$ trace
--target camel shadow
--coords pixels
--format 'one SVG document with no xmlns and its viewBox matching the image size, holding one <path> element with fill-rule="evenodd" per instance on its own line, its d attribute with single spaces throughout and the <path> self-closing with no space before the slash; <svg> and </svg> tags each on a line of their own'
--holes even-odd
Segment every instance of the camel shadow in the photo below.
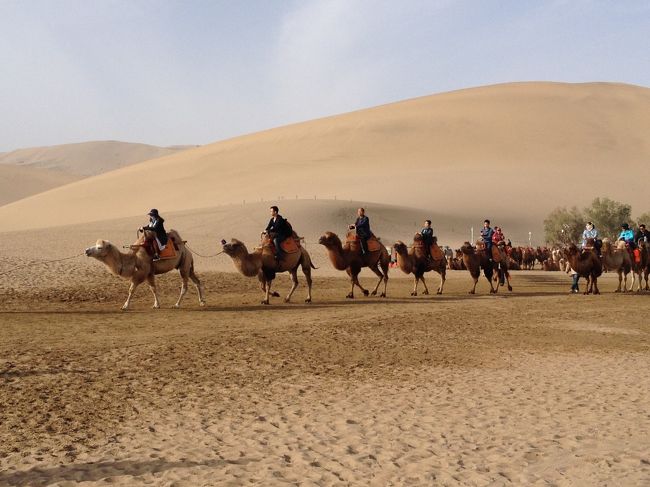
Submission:
<svg viewBox="0 0 650 487">
<path fill-rule="evenodd" d="M 9 472 L 0 473 L 0 486 L 16 486 L 45 487 L 53 484 L 67 481 L 74 482 L 96 482 L 103 479 L 119 476 L 139 476 L 151 473 L 157 473 L 178 468 L 186 468 L 203 467 L 216 468 L 223 467 L 229 464 L 241 462 L 242 459 L 231 461 L 220 459 L 213 459 L 201 461 L 194 461 L 184 460 L 171 462 L 163 459 L 157 459 L 146 461 L 120 461 L 96 463 L 92 462 L 75 464 L 68 464 L 50 468 L 34 467 L 26 471 L 7 473 Z"/>
</svg>

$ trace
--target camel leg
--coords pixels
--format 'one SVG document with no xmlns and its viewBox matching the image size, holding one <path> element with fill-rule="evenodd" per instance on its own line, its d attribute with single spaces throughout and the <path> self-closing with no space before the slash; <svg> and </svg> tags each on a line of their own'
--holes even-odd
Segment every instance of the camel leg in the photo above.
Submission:
<svg viewBox="0 0 650 487">
<path fill-rule="evenodd" d="M 205 306 L 206 302 L 204 296 L 204 287 L 202 283 L 196 275 L 194 271 L 193 266 L 190 271 L 189 277 L 194 284 L 197 290 L 199 297 L 199 306 Z"/>
<path fill-rule="evenodd" d="M 623 277 L 621 276 L 623 275 L 622 271 L 619 270 L 618 273 L 619 282 L 618 287 L 614 292 L 616 293 L 621 292 L 622 282 Z"/>
<path fill-rule="evenodd" d="M 412 293 L 411 291 L 411 296 L 417 296 L 417 291 L 419 280 L 420 279 L 416 274 L 414 277 L 414 287 Z"/>
<path fill-rule="evenodd" d="M 130 302 L 134 293 L 140 282 L 131 282 L 128 293 L 127 299 L 123 305 L 121 309 L 123 310 L 127 310 L 130 306 Z"/>
<path fill-rule="evenodd" d="M 487 280 L 490 285 L 490 293 L 492 294 L 496 294 L 498 291 L 498 286 L 497 284 L 496 289 L 493 285 L 492 280 L 493 282 L 492 275 L 485 274 L 485 272 L 484 272 L 486 280 Z"/>
<path fill-rule="evenodd" d="M 177 301 L 174 305 L 174 308 L 180 308 L 180 304 L 188 289 L 188 280 L 187 276 L 182 278 L 182 283 L 179 297 Z"/>
<path fill-rule="evenodd" d="M 510 293 L 513 289 L 510 283 L 510 276 L 509 272 L 505 271 L 505 273 L 504 273 L 507 284 L 507 288 Z"/>
<path fill-rule="evenodd" d="M 423 295 L 429 295 L 429 291 L 427 286 L 426 283 L 424 275 L 422 277 L 421 275 L 421 280 L 424 287 Z"/>
<path fill-rule="evenodd" d="M 312 299 L 311 293 L 312 285 L 311 268 L 309 264 L 305 265 L 307 266 L 303 265 L 302 269 L 305 276 L 307 287 L 307 296 L 305 300 L 305 303 L 311 303 Z"/>
<path fill-rule="evenodd" d="M 160 307 L 155 280 L 155 276 L 151 275 L 149 275 L 146 280 L 154 296 L 154 300 L 153 309 L 159 309 Z"/>
<path fill-rule="evenodd" d="M 372 272 L 376 274 L 379 278 L 379 279 L 376 286 L 370 295 L 375 296 L 377 293 L 378 289 L 385 277 L 379 269 L 378 265 L 374 267 L 371 267 Z M 381 294 L 381 298 L 386 296 L 385 291 Z"/>
<path fill-rule="evenodd" d="M 269 281 L 265 280 L 264 282 L 265 296 L 264 300 L 260 304 L 269 305 L 270 303 L 271 290 L 270 292 L 272 281 Z"/>
<path fill-rule="evenodd" d="M 475 294 L 475 291 L 479 278 L 480 275 L 478 276 L 471 275 L 471 276 L 473 280 L 473 286 L 471 290 L 470 289 L 469 294 Z"/>
<path fill-rule="evenodd" d="M 600 292 L 597 285 L 597 277 L 592 277 L 593 293 L 594 294 L 600 294 Z"/>
<path fill-rule="evenodd" d="M 442 268 L 442 272 L 438 273 L 440 274 L 440 283 L 437 292 L 438 295 L 441 295 L 443 292 L 444 285 L 446 281 L 446 270 Z"/>
<path fill-rule="evenodd" d="M 292 286 L 288 294 L 285 298 L 284 301 L 285 303 L 289 303 L 292 295 L 299 284 L 297 276 L 297 268 L 290 272 L 290 277 L 292 282 Z"/>
</svg>

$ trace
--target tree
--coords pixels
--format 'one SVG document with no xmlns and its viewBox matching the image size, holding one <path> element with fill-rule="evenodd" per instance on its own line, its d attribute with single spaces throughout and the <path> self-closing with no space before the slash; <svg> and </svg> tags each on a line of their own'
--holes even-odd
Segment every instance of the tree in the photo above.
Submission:
<svg viewBox="0 0 650 487">
<path fill-rule="evenodd" d="M 595 198 L 592 202 L 591 206 L 584 210 L 585 216 L 587 220 L 592 221 L 599 232 L 600 238 L 610 237 L 611 238 L 616 238 L 620 231 L 621 224 L 625 222 L 631 222 L 631 206 L 627 204 L 622 203 L 606 198 Z"/>
<path fill-rule="evenodd" d="M 551 212 L 544 221 L 545 241 L 550 244 L 559 244 L 566 245 L 580 242 L 584 224 L 584 217 L 578 208 L 574 206 L 570 209 L 564 208 L 557 208 Z"/>
<path fill-rule="evenodd" d="M 650 226 L 650 212 L 645 212 L 637 217 L 636 222 L 636 226 L 640 225 L 641 224 L 645 224 L 647 228 L 648 227 Z"/>
</svg>

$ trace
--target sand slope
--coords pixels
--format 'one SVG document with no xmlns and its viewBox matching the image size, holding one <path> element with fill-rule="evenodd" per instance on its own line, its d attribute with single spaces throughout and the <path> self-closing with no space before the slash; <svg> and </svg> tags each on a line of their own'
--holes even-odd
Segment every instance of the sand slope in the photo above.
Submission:
<svg viewBox="0 0 650 487">
<path fill-rule="evenodd" d="M 79 179 L 77 176 L 70 174 L 52 170 L 43 169 L 32 167 L 25 167 L 9 165 L 0 165 L 0 206 L 26 197 L 35 194 L 60 186 Z"/>
<path fill-rule="evenodd" d="M 78 176 L 92 176 L 137 163 L 150 159 L 156 158 L 186 150 L 191 146 L 158 147 L 145 144 L 116 141 L 93 141 L 88 142 L 29 148 L 15 150 L 11 152 L 0 154 L 0 164 L 7 164 L 49 169 L 53 169 L 65 173 Z"/>
<path fill-rule="evenodd" d="M 513 83 L 445 93 L 266 131 L 217 143 L 113 171 L 0 208 L 0 217 L 8 230 L 14 230 L 133 216 L 154 205 L 164 211 L 193 209 L 237 202 L 302 197 L 353 199 L 424 208 L 455 217 L 502 219 L 508 217 L 538 224 L 555 205 L 586 204 L 595 196 L 608 196 L 631 203 L 637 212 L 646 210 L 645 189 L 650 171 L 650 143 L 646 135 L 650 130 L 650 89 L 627 85 L 604 83 L 574 84 L 548 83 Z M 55 209 L 54 216 L 38 216 L 44 206 Z"/>
</svg>

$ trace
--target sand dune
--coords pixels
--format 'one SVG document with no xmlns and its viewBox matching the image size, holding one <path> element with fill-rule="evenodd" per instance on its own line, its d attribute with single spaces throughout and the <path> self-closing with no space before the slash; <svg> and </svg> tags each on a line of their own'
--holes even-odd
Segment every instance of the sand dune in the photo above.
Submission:
<svg viewBox="0 0 650 487">
<path fill-rule="evenodd" d="M 0 164 L 6 164 L 56 170 L 64 173 L 81 177 L 93 176 L 150 159 L 157 158 L 182 151 L 192 146 L 160 147 L 137 143 L 132 143 L 117 141 L 93 141 L 89 142 L 20 149 L 0 155 Z"/>
<path fill-rule="evenodd" d="M 0 206 L 8 203 L 14 201 L 78 180 L 79 177 L 69 174 L 56 171 L 31 167 L 24 167 L 9 165 L 0 165 Z"/>
<path fill-rule="evenodd" d="M 480 219 L 487 217 L 501 221 L 505 218 L 520 220 L 539 233 L 542 218 L 556 205 L 587 204 L 594 196 L 608 196 L 631 203 L 636 211 L 644 211 L 650 154 L 650 89 L 620 84 L 512 83 L 440 94 L 252 134 L 152 160 L 78 182 L 1 208 L 0 217 L 8 231 L 133 216 L 154 205 L 165 212 L 213 207 L 217 205 L 286 198 L 334 198 L 373 201 L 428 210 L 454 218 Z M 53 216 L 39 216 L 42 207 L 55 208 Z"/>
</svg>

